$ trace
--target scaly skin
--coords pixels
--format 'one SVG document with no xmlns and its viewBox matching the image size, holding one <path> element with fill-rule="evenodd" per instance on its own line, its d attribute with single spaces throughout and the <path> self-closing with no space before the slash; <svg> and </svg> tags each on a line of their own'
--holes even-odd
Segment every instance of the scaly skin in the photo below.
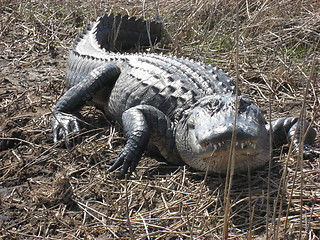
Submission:
<svg viewBox="0 0 320 240">
<path fill-rule="evenodd" d="M 120 122 L 127 137 L 126 145 L 113 165 L 108 171 L 111 172 L 120 167 L 122 176 L 129 171 L 134 171 L 141 157 L 149 142 L 156 146 L 167 161 L 173 164 L 186 164 L 200 171 L 216 172 L 223 173 L 227 169 L 232 133 L 236 131 L 235 164 L 235 171 L 247 171 L 248 167 L 255 168 L 263 165 L 268 160 L 269 148 L 269 134 L 271 133 L 276 146 L 292 142 L 297 146 L 299 142 L 299 133 L 294 137 L 295 129 L 297 125 L 298 118 L 294 117 L 283 118 L 272 122 L 272 132 L 269 128 L 259 108 L 251 101 L 241 96 L 236 98 L 232 79 L 224 72 L 212 66 L 186 59 L 155 54 L 138 53 L 128 54 L 117 53 L 109 51 L 119 48 L 131 49 L 138 45 L 144 46 L 159 40 L 161 31 L 161 24 L 157 22 L 146 22 L 140 19 L 116 16 L 111 15 L 99 19 L 88 27 L 76 41 L 70 54 L 67 75 L 67 84 L 70 88 L 61 98 L 55 106 L 52 121 L 55 142 L 64 139 L 68 140 L 69 133 L 76 133 L 81 129 L 77 117 L 79 111 L 87 102 L 92 102 L 104 110 L 107 117 Z M 313 142 L 314 130 L 312 129 L 307 135 L 305 142 L 309 144 Z M 234 106 L 238 98 L 238 111 Z M 237 123 L 234 127 L 235 113 L 237 117 Z M 118 31 L 117 36 L 114 29 Z"/>
</svg>

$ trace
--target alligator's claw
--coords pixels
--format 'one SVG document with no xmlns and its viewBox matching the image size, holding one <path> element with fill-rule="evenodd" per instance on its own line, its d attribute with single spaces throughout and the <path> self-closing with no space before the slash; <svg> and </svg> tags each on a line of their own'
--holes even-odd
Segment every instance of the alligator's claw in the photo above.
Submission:
<svg viewBox="0 0 320 240">
<path fill-rule="evenodd" d="M 71 114 L 61 113 L 55 113 L 53 117 L 51 119 L 51 123 L 53 130 L 53 139 L 55 143 L 61 140 L 64 140 L 66 147 L 69 148 L 73 145 L 73 141 L 71 141 L 75 139 L 77 141 L 79 140 L 80 124 L 77 116 Z"/>
<path fill-rule="evenodd" d="M 122 152 L 114 163 L 107 171 L 108 173 L 112 172 L 121 166 L 123 166 L 121 168 L 119 177 L 122 178 L 124 178 L 127 173 L 129 177 L 132 173 L 133 173 L 137 166 L 139 161 L 139 157 L 135 156 L 133 152 L 127 152 L 126 150 Z M 128 172 L 129 169 L 129 174 Z"/>
</svg>

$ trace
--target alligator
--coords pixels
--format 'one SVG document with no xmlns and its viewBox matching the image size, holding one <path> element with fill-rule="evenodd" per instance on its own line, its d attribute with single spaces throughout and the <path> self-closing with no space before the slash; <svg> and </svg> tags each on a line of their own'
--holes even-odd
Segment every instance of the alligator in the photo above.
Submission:
<svg viewBox="0 0 320 240">
<path fill-rule="evenodd" d="M 262 166 L 269 160 L 270 148 L 292 143 L 294 147 L 298 147 L 302 130 L 308 128 L 309 122 L 300 121 L 298 117 L 284 117 L 270 122 L 266 121 L 261 111 L 254 102 L 243 96 L 236 90 L 235 83 L 229 75 L 216 67 L 186 58 L 154 53 L 140 50 L 151 48 L 160 40 L 163 27 L 160 19 L 150 21 L 139 18 L 110 14 L 99 18 L 85 29 L 75 41 L 69 56 L 66 81 L 68 89 L 55 105 L 51 121 L 54 143 L 64 139 L 67 144 L 71 134 L 78 134 L 81 128 L 79 112 L 84 105 L 91 103 L 103 110 L 107 118 L 120 123 L 127 139 L 124 147 L 113 164 L 107 171 L 111 172 L 119 168 L 121 176 L 133 173 L 143 153 L 149 145 L 156 147 L 167 163 L 177 165 L 185 164 L 196 170 L 211 173 L 226 173 L 231 149 L 234 149 L 234 171 L 245 171 Z M 311 126 L 308 131 L 304 131 L 304 144 L 312 144 L 315 136 L 315 131 Z M 270 133 L 273 140 L 272 147 L 270 143 Z"/>
</svg>

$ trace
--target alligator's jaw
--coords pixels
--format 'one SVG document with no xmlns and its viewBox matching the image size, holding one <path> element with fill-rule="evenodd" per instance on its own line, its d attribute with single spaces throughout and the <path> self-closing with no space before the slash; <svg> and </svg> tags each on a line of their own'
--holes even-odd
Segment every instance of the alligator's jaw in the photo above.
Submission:
<svg viewBox="0 0 320 240">
<path fill-rule="evenodd" d="M 231 156 L 235 157 L 234 158 L 234 172 L 246 172 L 249 168 L 254 169 L 259 167 L 263 165 L 268 161 L 269 157 L 269 145 L 267 144 L 262 145 L 261 142 L 263 141 L 241 141 L 235 142 L 234 147 L 234 154 L 232 155 L 231 154 L 233 147 L 230 140 L 229 141 L 208 144 L 205 148 L 201 147 L 196 151 L 191 152 L 190 150 L 185 151 L 180 148 L 180 153 L 185 163 L 187 164 L 196 170 L 211 173 L 226 173 L 228 168 L 228 164 Z M 264 136 L 261 140 L 267 140 Z"/>
<path fill-rule="evenodd" d="M 235 163 L 235 171 L 246 171 L 250 167 L 255 167 L 260 165 L 264 163 L 267 158 L 266 156 L 267 152 L 259 146 L 257 147 L 257 141 L 238 141 L 234 143 L 233 147 L 230 141 L 223 142 L 209 144 L 203 152 L 199 153 L 199 161 L 204 162 L 207 169 L 202 169 L 205 171 L 220 173 L 225 173 L 227 170 L 229 161 L 231 156 L 231 152 L 234 151 L 233 155 Z M 234 147 L 234 150 L 231 149 Z"/>
</svg>

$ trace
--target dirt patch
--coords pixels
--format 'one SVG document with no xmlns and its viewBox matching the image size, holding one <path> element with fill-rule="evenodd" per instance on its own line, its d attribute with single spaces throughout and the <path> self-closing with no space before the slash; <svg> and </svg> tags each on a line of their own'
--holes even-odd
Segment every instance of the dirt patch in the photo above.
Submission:
<svg viewBox="0 0 320 240">
<path fill-rule="evenodd" d="M 304 101 L 307 119 L 314 119 L 314 126 L 319 129 L 319 85 L 317 75 L 319 71 L 319 4 L 315 1 L 282 1 L 278 3 L 239 1 L 240 38 L 238 56 L 235 47 L 236 17 L 236 6 L 234 1 L 192 1 L 151 1 L 147 3 L 139 1 L 89 1 L 83 3 L 76 1 L 33 1 L 25 3 L 13 0 L 0 2 L 0 129 L 0 239 L 114 239 L 219 239 L 223 236 L 225 205 L 225 177 L 220 175 L 206 176 L 185 167 L 167 166 L 147 156 L 143 158 L 135 175 L 129 180 L 119 180 L 115 174 L 106 174 L 106 170 L 121 150 L 125 140 L 118 126 L 108 123 L 100 111 L 88 106 L 82 112 L 89 125 L 84 129 L 82 141 L 71 149 L 66 149 L 53 143 L 50 123 L 51 109 L 63 92 L 66 61 L 72 41 L 86 24 L 107 12 L 128 13 L 132 15 L 151 17 L 158 12 L 165 23 L 164 39 L 157 50 L 165 53 L 188 57 L 218 66 L 236 77 L 235 66 L 236 55 L 239 62 L 239 85 L 244 94 L 252 98 L 269 114 L 269 101 L 271 101 L 272 117 L 300 114 Z M 285 148 L 278 150 L 270 169 L 266 166 L 253 172 L 235 175 L 230 198 L 231 208 L 228 220 L 229 236 L 238 239 L 258 238 L 289 239 L 317 239 L 320 233 L 319 174 L 319 157 L 299 162 L 299 156 L 287 157 Z M 320 139 L 318 134 L 316 147 Z"/>
</svg>

